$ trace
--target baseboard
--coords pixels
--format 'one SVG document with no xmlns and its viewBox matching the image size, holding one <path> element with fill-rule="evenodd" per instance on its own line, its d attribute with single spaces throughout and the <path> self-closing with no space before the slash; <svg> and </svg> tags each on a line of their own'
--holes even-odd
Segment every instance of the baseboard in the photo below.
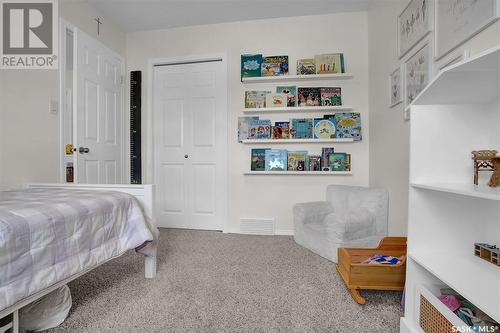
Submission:
<svg viewBox="0 0 500 333">
<path fill-rule="evenodd" d="M 276 229 L 275 231 L 275 235 L 289 236 L 293 236 L 294 234 L 294 230 L 282 229 Z"/>
<path fill-rule="evenodd" d="M 403 317 L 401 317 L 400 320 L 400 333 L 416 333 L 420 332 L 415 329 L 410 327 L 412 326 L 407 322 L 407 318 Z"/>
</svg>

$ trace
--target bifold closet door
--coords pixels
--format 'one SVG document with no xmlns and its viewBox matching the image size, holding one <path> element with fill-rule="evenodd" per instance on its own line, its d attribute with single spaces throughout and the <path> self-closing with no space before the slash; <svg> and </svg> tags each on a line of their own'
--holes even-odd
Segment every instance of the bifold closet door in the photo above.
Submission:
<svg viewBox="0 0 500 333">
<path fill-rule="evenodd" d="M 225 222 L 227 175 L 226 159 L 227 137 L 226 85 L 222 61 L 155 66 L 154 70 L 153 105 L 154 153 L 154 181 L 156 190 L 155 209 L 156 222 L 159 226 L 213 230 L 221 230 Z"/>
</svg>

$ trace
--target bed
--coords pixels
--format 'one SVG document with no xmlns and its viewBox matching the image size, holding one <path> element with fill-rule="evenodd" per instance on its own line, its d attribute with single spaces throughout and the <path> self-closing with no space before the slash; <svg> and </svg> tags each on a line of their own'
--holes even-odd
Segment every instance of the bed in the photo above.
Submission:
<svg viewBox="0 0 500 333">
<path fill-rule="evenodd" d="M 26 305 L 112 259 L 120 256 L 127 251 L 134 249 L 145 256 L 145 278 L 154 278 L 156 271 L 156 250 L 158 231 L 152 220 L 152 185 L 76 185 L 54 184 L 29 184 L 23 190 L 0 192 L 0 318 L 9 317 L 7 324 L 0 323 L 0 332 L 17 332 L 17 310 Z"/>
</svg>

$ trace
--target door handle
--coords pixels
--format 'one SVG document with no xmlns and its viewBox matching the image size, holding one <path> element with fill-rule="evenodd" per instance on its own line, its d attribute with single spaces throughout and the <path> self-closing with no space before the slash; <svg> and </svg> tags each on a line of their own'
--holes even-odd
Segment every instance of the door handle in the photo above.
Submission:
<svg viewBox="0 0 500 333">
<path fill-rule="evenodd" d="M 89 153 L 90 149 L 89 151 L 89 148 L 85 147 L 79 147 L 79 150 L 78 150 L 80 154 L 85 154 Z"/>
<path fill-rule="evenodd" d="M 186 158 L 189 158 L 189 155 L 185 154 L 184 157 L 184 158 L 188 159 Z"/>
</svg>

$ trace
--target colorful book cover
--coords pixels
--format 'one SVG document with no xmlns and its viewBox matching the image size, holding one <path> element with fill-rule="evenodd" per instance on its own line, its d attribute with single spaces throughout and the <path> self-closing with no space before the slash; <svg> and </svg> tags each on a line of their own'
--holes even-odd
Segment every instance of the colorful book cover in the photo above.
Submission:
<svg viewBox="0 0 500 333">
<path fill-rule="evenodd" d="M 308 152 L 306 151 L 289 151 L 288 154 L 288 171 L 307 171 L 309 165 L 308 164 Z"/>
<path fill-rule="evenodd" d="M 314 118 L 314 138 L 319 139 L 330 139 L 335 138 L 336 131 L 335 129 L 335 125 L 333 121 L 329 119 L 318 118 Z"/>
<path fill-rule="evenodd" d="M 238 117 L 238 142 L 249 139 L 250 131 L 250 124 L 254 121 L 258 120 L 260 118 L 258 117 Z"/>
<path fill-rule="evenodd" d="M 324 147 L 322 148 L 321 163 L 322 171 L 330 171 L 329 163 L 329 159 L 330 155 L 334 153 L 334 148 L 332 147 Z"/>
<path fill-rule="evenodd" d="M 251 152 L 251 171 L 265 171 L 265 153 L 268 148 L 259 149 L 261 148 L 257 149 L 252 149 Z"/>
<path fill-rule="evenodd" d="M 362 139 L 361 117 L 360 113 L 352 112 L 348 112 L 344 113 L 335 113 L 336 135 L 337 138 L 352 138 L 356 141 L 361 141 Z"/>
<path fill-rule="evenodd" d="M 271 92 L 269 91 L 245 91 L 245 108 L 265 108 L 266 106 L 266 95 Z"/>
<path fill-rule="evenodd" d="M 309 160 L 309 171 L 321 171 L 321 156 L 319 155 L 310 155 L 308 156 Z"/>
<path fill-rule="evenodd" d="M 262 54 L 243 54 L 245 55 L 241 55 L 241 77 L 260 77 L 261 75 L 261 68 L 263 60 Z"/>
<path fill-rule="evenodd" d="M 250 121 L 249 128 L 249 139 L 270 139 L 271 137 L 271 120 L 258 119 L 251 122 Z"/>
<path fill-rule="evenodd" d="M 313 58 L 307 58 L 305 59 L 301 59 L 297 60 L 297 75 L 305 75 L 316 74 L 316 66 L 315 59 Z"/>
<path fill-rule="evenodd" d="M 342 105 L 341 92 L 341 88 L 339 87 L 322 87 L 324 88 L 320 88 L 321 94 L 321 105 L 324 106 L 338 106 Z"/>
<path fill-rule="evenodd" d="M 287 94 L 281 93 L 268 93 L 266 96 L 266 106 L 267 108 L 278 107 L 286 107 L 288 102 L 288 98 Z"/>
<path fill-rule="evenodd" d="M 271 56 L 263 58 L 261 76 L 273 76 L 288 75 L 288 56 Z"/>
<path fill-rule="evenodd" d="M 345 73 L 344 57 L 342 53 L 333 53 L 331 54 L 323 54 L 315 56 L 316 70 L 316 74 L 334 74 Z"/>
<path fill-rule="evenodd" d="M 297 94 L 298 104 L 300 106 L 320 106 L 321 100 L 321 89 L 319 88 L 307 88 L 299 87 L 298 90 Z"/>
<path fill-rule="evenodd" d="M 331 171 L 346 171 L 347 159 L 347 154 L 345 153 L 333 153 L 329 155 L 329 166 Z"/>
<path fill-rule="evenodd" d="M 291 122 L 291 126 L 293 130 L 292 132 L 291 130 L 292 138 L 299 139 L 308 139 L 313 138 L 313 119 L 303 118 L 305 119 L 292 119 Z"/>
<path fill-rule="evenodd" d="M 287 149 L 269 149 L 265 151 L 265 171 L 287 171 Z"/>
<path fill-rule="evenodd" d="M 346 170 L 344 171 L 351 171 L 351 154 L 347 154 L 346 157 L 346 164 L 345 166 Z"/>
<path fill-rule="evenodd" d="M 290 137 L 290 122 L 275 122 L 274 131 L 274 139 L 289 139 Z"/>
<path fill-rule="evenodd" d="M 276 87 L 276 93 L 282 93 L 287 95 L 287 106 L 290 107 L 294 107 L 296 106 L 296 102 L 297 90 L 296 86 L 280 86 Z"/>
</svg>

